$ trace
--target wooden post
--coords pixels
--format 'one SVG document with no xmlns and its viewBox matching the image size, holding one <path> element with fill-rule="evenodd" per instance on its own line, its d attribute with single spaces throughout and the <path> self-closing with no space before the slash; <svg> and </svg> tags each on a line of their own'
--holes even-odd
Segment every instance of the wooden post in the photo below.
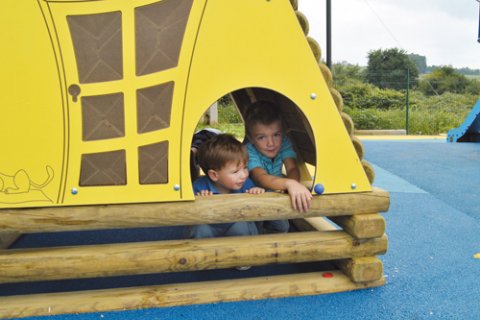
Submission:
<svg viewBox="0 0 480 320">
<path fill-rule="evenodd" d="M 208 125 L 213 125 L 218 124 L 218 102 L 216 102 L 212 104 L 207 111 L 204 116 L 203 122 Z"/>
<path fill-rule="evenodd" d="M 386 225 L 384 217 L 378 214 L 367 214 L 363 215 L 341 216 L 328 218 L 336 224 L 342 227 L 343 230 L 347 232 L 351 235 L 359 239 L 365 239 L 370 238 L 381 237 L 385 232 Z"/>
<path fill-rule="evenodd" d="M 354 282 L 361 283 L 371 281 L 375 281 L 383 277 L 383 264 L 381 260 L 376 257 L 370 256 L 365 256 L 363 257 L 352 257 L 348 259 L 337 260 L 333 263 L 338 267 Z M 327 218 L 317 217 L 316 218 L 298 219 L 294 220 L 295 225 L 301 230 L 311 231 L 316 230 L 326 232 L 338 232 L 336 227 L 327 221 Z M 358 239 L 359 243 L 372 240 L 370 235 L 367 231 L 366 235 L 366 239 Z M 386 239 L 386 235 L 382 234 L 382 238 Z M 348 222 L 351 217 L 345 217 Z M 352 230 L 362 231 L 354 228 Z M 373 218 L 373 220 L 377 220 L 377 218 Z M 337 217 L 340 218 L 345 218 L 343 217 Z"/>
<path fill-rule="evenodd" d="M 383 274 L 383 264 L 381 260 L 376 257 L 361 257 L 357 258 L 354 258 L 336 261 L 336 265 L 353 281 L 359 283 L 377 280 L 382 278 Z"/>
</svg>

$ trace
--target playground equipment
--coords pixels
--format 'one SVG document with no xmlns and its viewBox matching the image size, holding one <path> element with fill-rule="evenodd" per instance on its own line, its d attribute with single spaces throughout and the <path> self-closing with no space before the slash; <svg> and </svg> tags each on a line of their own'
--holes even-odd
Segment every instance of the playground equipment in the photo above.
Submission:
<svg viewBox="0 0 480 320">
<path fill-rule="evenodd" d="M 0 23 L 7 46 L 0 53 L 4 91 L 0 98 L 0 150 L 4 156 L 0 158 L 0 245 L 6 248 L 21 233 L 165 226 L 242 221 L 293 219 L 304 232 L 243 238 L 222 238 L 19 250 L 0 250 L 0 282 L 6 283 L 113 276 L 226 268 L 238 266 L 332 260 L 342 271 L 332 270 L 326 278 L 319 272 L 257 278 L 93 291 L 0 297 L 0 317 L 21 317 L 34 315 L 114 310 L 325 293 L 379 286 L 384 283 L 382 262 L 374 256 L 386 252 L 385 220 L 377 213 L 389 210 L 388 192 L 371 188 L 374 171 L 363 158 L 363 145 L 353 134 L 353 122 L 342 110 L 342 97 L 332 86 L 332 74 L 320 61 L 321 51 L 315 40 L 308 36 L 308 21 L 297 9 L 297 1 L 241 0 L 178 0 L 24 1 L 6 0 Z M 288 196 L 276 192 L 258 196 L 234 195 L 195 199 L 190 178 L 190 143 L 198 121 L 209 106 L 225 94 L 230 94 L 241 113 L 255 100 L 264 99 L 276 102 L 285 116 L 287 131 L 298 151 L 303 182 L 310 187 L 323 184 L 322 195 L 314 197 L 312 208 L 306 215 L 292 210 Z M 322 217 L 327 216 L 338 225 L 339 230 L 331 230 Z M 305 163 L 314 167 L 313 178 Z"/>
<path fill-rule="evenodd" d="M 479 99 L 460 126 L 454 129 L 449 130 L 447 136 L 447 142 L 480 142 L 480 101 Z"/>
<path fill-rule="evenodd" d="M 477 41 L 480 42 L 480 0 L 477 0 L 478 3 L 479 1 L 479 25 L 478 36 Z"/>
</svg>

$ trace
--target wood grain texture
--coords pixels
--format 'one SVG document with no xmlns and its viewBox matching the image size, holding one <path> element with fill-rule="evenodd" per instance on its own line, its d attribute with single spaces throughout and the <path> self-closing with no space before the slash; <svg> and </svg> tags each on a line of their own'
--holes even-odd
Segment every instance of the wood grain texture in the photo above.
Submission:
<svg viewBox="0 0 480 320">
<path fill-rule="evenodd" d="M 6 249 L 10 247 L 21 235 L 19 232 L 5 231 L 1 232 L 0 233 L 0 249 Z"/>
<path fill-rule="evenodd" d="M 340 194 L 331 194 L 314 196 L 311 209 L 306 213 L 297 212 L 291 208 L 290 198 L 285 194 L 271 192 L 259 195 L 237 194 L 208 197 L 199 197 L 194 201 L 175 202 L 94 206 L 61 207 L 26 209 L 0 209 L 0 231 L 14 231 L 26 233 L 52 231 L 62 231 L 104 229 L 184 225 L 241 221 L 253 221 L 311 217 L 320 216 L 331 216 L 363 214 L 388 211 L 389 205 L 389 193 L 380 189 L 375 189 L 371 192 Z"/>
<path fill-rule="evenodd" d="M 213 281 L 128 288 L 65 293 L 57 293 L 20 296 L 0 297 L 0 317 L 7 318 L 90 312 L 98 312 L 184 305 L 245 300 L 251 300 L 332 293 L 380 286 L 385 284 L 385 279 L 366 283 L 354 283 L 340 271 L 329 271 L 333 277 L 323 277 L 324 272 L 319 272 L 229 280 Z"/>
<path fill-rule="evenodd" d="M 230 237 L 205 239 L 131 243 L 88 246 L 7 250 L 0 253 L 0 283 L 46 280 L 103 277 L 108 276 L 131 275 L 225 268 L 247 265 L 260 265 L 280 263 L 293 263 L 329 260 L 368 256 L 385 253 L 387 246 L 387 238 L 385 237 L 359 242 L 343 231 L 323 232 L 303 232 L 242 237 Z"/>
<path fill-rule="evenodd" d="M 343 216 L 333 217 L 329 217 L 333 222 L 342 227 L 343 230 L 356 238 L 361 239 L 380 237 L 385 233 L 386 223 L 384 217 L 378 214 L 367 214 L 363 215 Z"/>
<path fill-rule="evenodd" d="M 353 282 L 362 282 L 375 281 L 383 277 L 383 264 L 381 260 L 376 257 L 370 256 L 363 257 L 354 257 L 346 259 L 335 260 L 334 264 L 348 276 Z M 314 217 L 316 218 L 298 219 L 294 219 L 295 226 L 301 230 L 309 231 L 316 230 L 322 232 L 332 232 L 332 230 L 337 230 L 337 227 L 330 223 L 327 219 L 332 219 L 330 218 Z M 368 242 L 369 236 L 365 239 L 358 239 L 358 243 Z M 387 241 L 387 237 L 383 232 L 381 238 Z"/>
<path fill-rule="evenodd" d="M 375 281 L 383 277 L 383 263 L 379 258 L 375 257 L 361 257 L 357 258 L 353 258 L 341 260 L 336 261 L 336 265 L 354 282 L 362 282 Z"/>
</svg>

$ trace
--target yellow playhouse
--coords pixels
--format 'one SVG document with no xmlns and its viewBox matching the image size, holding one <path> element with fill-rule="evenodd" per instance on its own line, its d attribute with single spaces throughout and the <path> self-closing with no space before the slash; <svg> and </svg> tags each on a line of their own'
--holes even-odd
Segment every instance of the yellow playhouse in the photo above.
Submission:
<svg viewBox="0 0 480 320">
<path fill-rule="evenodd" d="M 320 61 L 320 50 L 315 40 L 308 36 L 308 22 L 298 10 L 296 0 L 5 0 L 0 20 L 3 45 L 0 54 L 2 91 L 0 102 L 0 246 L 0 282 L 5 283 L 224 268 L 243 265 L 332 260 L 339 268 L 333 279 L 322 278 L 320 273 L 248 279 L 201 284 L 164 285 L 97 292 L 54 293 L 42 295 L 0 297 L 0 317 L 123 309 L 322 293 L 377 286 L 384 283 L 382 263 L 376 256 L 386 251 L 385 221 L 378 213 L 389 209 L 388 192 L 372 188 L 373 170 L 363 159 L 363 146 L 353 134 L 353 122 L 342 110 L 341 96 L 332 87 L 332 74 Z M 320 183 L 326 188 L 323 195 L 314 197 L 312 209 L 305 215 L 291 209 L 288 196 L 274 192 L 251 198 L 247 195 L 218 196 L 208 200 L 195 199 L 190 178 L 190 143 L 198 122 L 211 104 L 228 93 L 241 113 L 255 100 L 271 100 L 280 107 L 286 121 L 287 132 L 298 152 L 304 183 L 310 187 Z M 297 226 L 308 231 L 292 234 L 255 236 L 241 242 L 233 238 L 210 239 L 27 250 L 7 249 L 9 241 L 22 233 L 179 225 L 245 220 L 250 221 L 267 220 L 273 218 L 294 218 Z M 108 269 L 90 262 L 101 259 L 110 260 Z M 327 215 L 338 227 L 324 222 Z M 145 260 L 136 253 L 140 249 L 145 251 Z"/>
</svg>

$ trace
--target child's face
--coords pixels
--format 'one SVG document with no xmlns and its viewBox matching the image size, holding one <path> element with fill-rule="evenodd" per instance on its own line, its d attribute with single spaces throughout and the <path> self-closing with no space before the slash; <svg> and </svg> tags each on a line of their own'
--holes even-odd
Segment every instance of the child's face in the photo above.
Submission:
<svg viewBox="0 0 480 320">
<path fill-rule="evenodd" d="M 280 150 L 282 142 L 282 126 L 280 120 L 271 124 L 266 125 L 258 123 L 252 126 L 249 138 L 251 143 L 255 146 L 257 150 L 265 156 L 273 159 L 277 155 Z"/>
<path fill-rule="evenodd" d="M 237 190 L 241 189 L 249 175 L 248 170 L 246 163 L 241 161 L 240 162 L 232 161 L 227 163 L 224 167 L 219 170 L 209 170 L 209 176 L 212 181 L 214 181 L 215 185 L 220 193 L 228 193 L 233 190 Z"/>
</svg>

